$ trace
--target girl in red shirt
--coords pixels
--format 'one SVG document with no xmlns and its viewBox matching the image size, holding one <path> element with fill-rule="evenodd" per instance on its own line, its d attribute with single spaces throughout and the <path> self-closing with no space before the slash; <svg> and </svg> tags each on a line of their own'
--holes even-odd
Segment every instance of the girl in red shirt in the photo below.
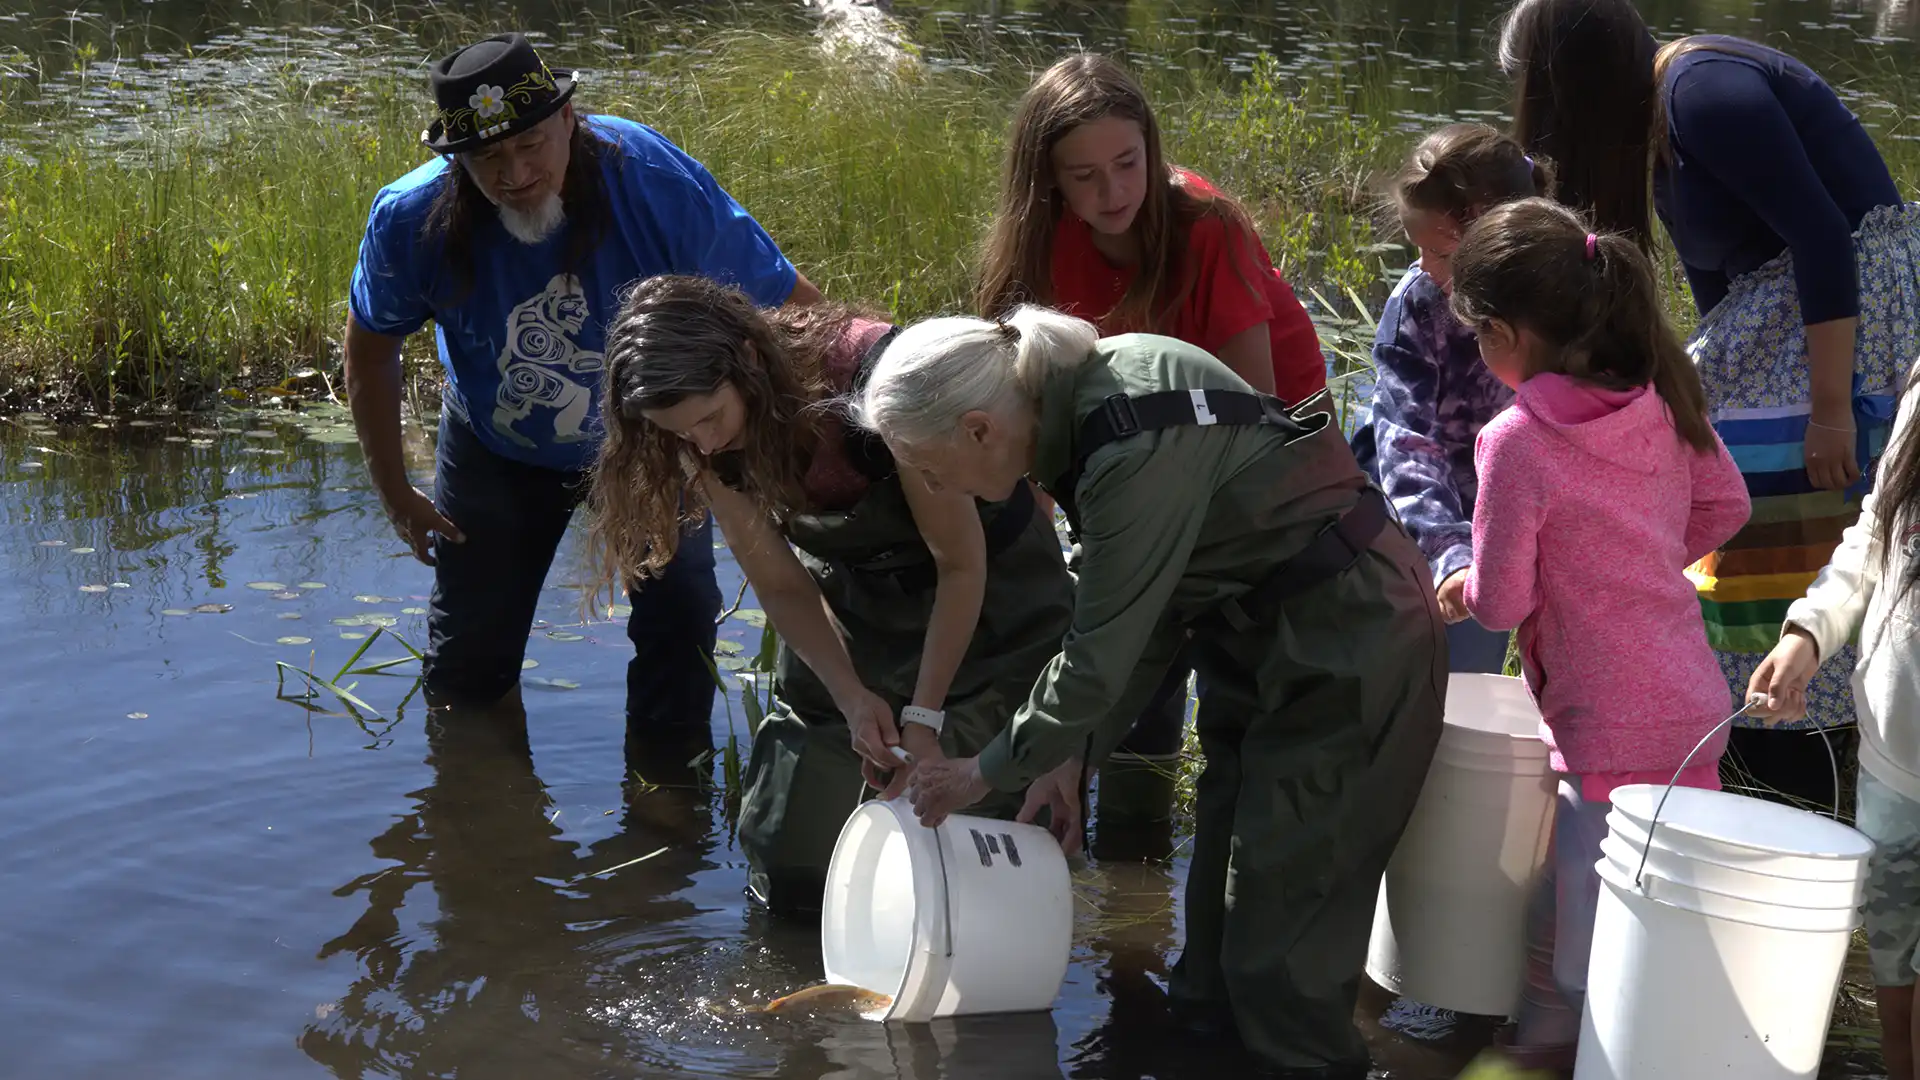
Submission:
<svg viewBox="0 0 1920 1080">
<path fill-rule="evenodd" d="M 1198 174 L 1166 163 L 1155 118 L 1137 81 L 1117 63 L 1103 56 L 1082 54 L 1057 62 L 1028 89 L 1016 115 L 998 212 L 985 248 L 977 301 L 983 315 L 994 318 L 1022 302 L 1041 303 L 1095 322 L 1104 336 L 1138 330 L 1177 337 L 1211 352 L 1257 389 L 1297 403 L 1326 386 L 1326 364 L 1313 323 L 1273 264 L 1244 209 Z"/>
<path fill-rule="evenodd" d="M 1243 208 L 1200 176 L 1165 162 L 1157 123 L 1140 85 L 1122 66 L 1105 56 L 1082 54 L 1062 60 L 1043 73 L 1024 95 L 1014 121 L 998 210 L 983 252 L 976 304 L 982 317 L 997 318 L 1023 302 L 1050 306 L 1096 323 L 1102 335 L 1150 331 L 1196 344 L 1224 362 L 1254 388 L 1296 404 L 1326 387 L 1326 362 L 1309 315 L 1274 266 Z M 1098 848 L 1133 850 L 1142 835 L 1113 848 L 1116 824 L 1151 824 L 1155 835 L 1171 819 L 1173 784 L 1184 731 L 1188 665 L 1177 662 L 1120 747 L 1101 765 Z"/>
</svg>

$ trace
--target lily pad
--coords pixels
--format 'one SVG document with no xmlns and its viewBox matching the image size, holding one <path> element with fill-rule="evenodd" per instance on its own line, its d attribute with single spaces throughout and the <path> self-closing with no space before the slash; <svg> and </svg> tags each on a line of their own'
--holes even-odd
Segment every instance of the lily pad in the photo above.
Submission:
<svg viewBox="0 0 1920 1080">
<path fill-rule="evenodd" d="M 149 713 L 136 711 L 127 713 L 126 715 L 128 719 L 139 720 L 143 720 L 149 718 Z"/>
<path fill-rule="evenodd" d="M 355 596 L 353 599 L 358 602 L 372 604 L 376 604 L 386 602 L 386 597 L 376 594 L 361 594 Z"/>
<path fill-rule="evenodd" d="M 307 430 L 307 439 L 324 444 L 352 444 L 358 441 L 357 433 L 351 428 L 327 427 Z"/>
<path fill-rule="evenodd" d="M 285 601 L 286 600 L 292 600 L 301 598 L 303 594 L 297 591 L 289 590 L 272 594 L 272 599 Z"/>
<path fill-rule="evenodd" d="M 44 467 L 44 463 L 36 460 L 21 461 L 18 467 L 22 469 L 36 470 Z"/>
<path fill-rule="evenodd" d="M 564 678 L 547 678 L 536 676 L 528 676 L 523 681 L 531 685 L 545 688 L 563 690 L 574 690 L 580 688 L 580 684 L 576 681 Z"/>
<path fill-rule="evenodd" d="M 196 438 L 188 441 L 190 445 L 196 447 L 209 447 L 213 445 L 213 440 L 204 438 Z"/>
<path fill-rule="evenodd" d="M 716 641 L 715 650 L 722 654 L 730 655 L 739 654 L 744 651 L 744 646 L 737 641 L 723 639 Z"/>
<path fill-rule="evenodd" d="M 571 642 L 584 640 L 583 636 L 575 633 L 560 631 L 552 631 L 547 636 L 552 640 L 562 642 Z"/>
<path fill-rule="evenodd" d="M 119 581 L 111 582 L 109 587 L 116 589 L 127 589 L 131 588 L 130 583 Z"/>
<path fill-rule="evenodd" d="M 362 640 L 368 636 L 363 633 L 347 631 L 339 633 L 339 637 L 344 640 Z"/>
<path fill-rule="evenodd" d="M 291 635 L 281 637 L 276 639 L 277 644 L 294 646 L 301 645 L 310 644 L 312 639 L 308 637 Z"/>
<path fill-rule="evenodd" d="M 390 627 L 398 625 L 399 619 L 395 616 L 378 613 L 367 613 L 359 615 L 336 618 L 331 621 L 334 625 L 348 627 Z"/>
<path fill-rule="evenodd" d="M 62 547 L 67 545 L 67 542 L 63 540 L 45 540 L 38 543 L 38 546 L 45 547 Z"/>
<path fill-rule="evenodd" d="M 764 628 L 766 624 L 766 616 L 764 611 L 760 609 L 742 609 L 735 613 L 734 618 L 744 624 L 758 628 Z"/>
<path fill-rule="evenodd" d="M 539 667 L 539 661 L 531 658 L 527 658 L 522 660 L 521 667 L 522 670 L 530 670 Z"/>
<path fill-rule="evenodd" d="M 728 671 L 738 671 L 743 670 L 749 666 L 750 662 L 746 657 L 735 655 L 722 655 L 716 659 L 715 664 L 718 669 Z"/>
<path fill-rule="evenodd" d="M 271 429 L 256 429 L 242 432 L 245 437 L 257 439 L 272 439 L 278 437 L 278 432 Z"/>
<path fill-rule="evenodd" d="M 270 592 L 281 592 L 286 591 L 287 587 L 284 583 L 269 581 L 256 581 L 247 583 L 247 588 L 259 591 Z"/>
<path fill-rule="evenodd" d="M 196 613 L 219 614 L 229 613 L 232 609 L 232 605 L 220 603 L 207 603 L 194 606 L 192 610 Z"/>
<path fill-rule="evenodd" d="M 71 554 L 88 554 L 93 553 L 97 550 L 92 547 L 83 547 L 74 547 L 69 549 Z"/>
<path fill-rule="evenodd" d="M 401 609 L 402 614 L 411 615 L 425 615 L 429 613 L 427 608 L 414 606 Z"/>
<path fill-rule="evenodd" d="M 166 609 L 162 609 L 160 613 L 164 616 L 177 617 L 182 617 L 189 616 L 193 613 L 191 610 L 179 608 L 170 608 Z"/>
<path fill-rule="evenodd" d="M 327 588 L 326 584 L 319 582 L 302 582 L 298 583 L 297 588 L 304 590 L 318 590 Z"/>
<path fill-rule="evenodd" d="M 184 444 L 189 440 L 183 436 L 172 435 L 165 436 L 163 441 L 170 443 Z"/>
<path fill-rule="evenodd" d="M 87 593 L 105 593 L 109 591 L 109 586 L 101 584 L 89 584 L 78 587 L 80 592 Z"/>
<path fill-rule="evenodd" d="M 277 618 L 283 620 L 298 620 L 303 618 L 302 614 L 297 612 L 283 612 L 276 615 Z"/>
<path fill-rule="evenodd" d="M 279 456 L 284 455 L 285 451 L 273 448 L 249 447 L 242 447 L 240 452 L 248 454 L 264 456 Z"/>
</svg>

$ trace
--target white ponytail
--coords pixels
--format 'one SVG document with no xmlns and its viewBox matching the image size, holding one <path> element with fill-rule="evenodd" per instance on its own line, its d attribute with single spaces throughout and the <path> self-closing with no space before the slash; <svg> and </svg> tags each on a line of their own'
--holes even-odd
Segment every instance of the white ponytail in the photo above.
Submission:
<svg viewBox="0 0 1920 1080">
<path fill-rule="evenodd" d="M 1035 402 L 1049 373 L 1082 364 L 1090 357 L 1099 334 L 1093 324 L 1048 308 L 1022 304 L 1002 324 L 968 316 L 930 319 L 907 328 L 890 344 L 849 407 L 856 423 L 896 445 L 921 445 L 950 437 L 964 413 L 980 409 L 1003 416 L 1023 399 Z"/>
</svg>

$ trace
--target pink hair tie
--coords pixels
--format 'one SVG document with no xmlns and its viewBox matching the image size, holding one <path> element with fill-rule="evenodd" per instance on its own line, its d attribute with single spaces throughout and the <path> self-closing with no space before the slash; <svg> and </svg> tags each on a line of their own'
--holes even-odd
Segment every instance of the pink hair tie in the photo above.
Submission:
<svg viewBox="0 0 1920 1080">
<path fill-rule="evenodd" d="M 1598 238 L 1596 234 L 1590 232 L 1586 234 L 1585 243 L 1585 258 L 1589 261 L 1596 259 L 1598 254 Z"/>
</svg>

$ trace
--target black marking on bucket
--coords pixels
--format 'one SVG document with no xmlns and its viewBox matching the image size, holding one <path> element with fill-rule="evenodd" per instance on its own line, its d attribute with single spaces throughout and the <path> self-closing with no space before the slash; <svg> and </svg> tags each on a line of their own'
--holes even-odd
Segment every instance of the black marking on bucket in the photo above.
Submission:
<svg viewBox="0 0 1920 1080">
<path fill-rule="evenodd" d="M 999 834 L 1004 843 L 1006 854 L 1012 865 L 1017 868 L 1023 864 L 1012 834 L 1003 834 Z"/>
<path fill-rule="evenodd" d="M 990 840 L 977 830 L 969 828 L 969 832 L 975 844 L 982 866 L 992 867 L 992 855 L 998 846 L 990 847 Z"/>
</svg>

